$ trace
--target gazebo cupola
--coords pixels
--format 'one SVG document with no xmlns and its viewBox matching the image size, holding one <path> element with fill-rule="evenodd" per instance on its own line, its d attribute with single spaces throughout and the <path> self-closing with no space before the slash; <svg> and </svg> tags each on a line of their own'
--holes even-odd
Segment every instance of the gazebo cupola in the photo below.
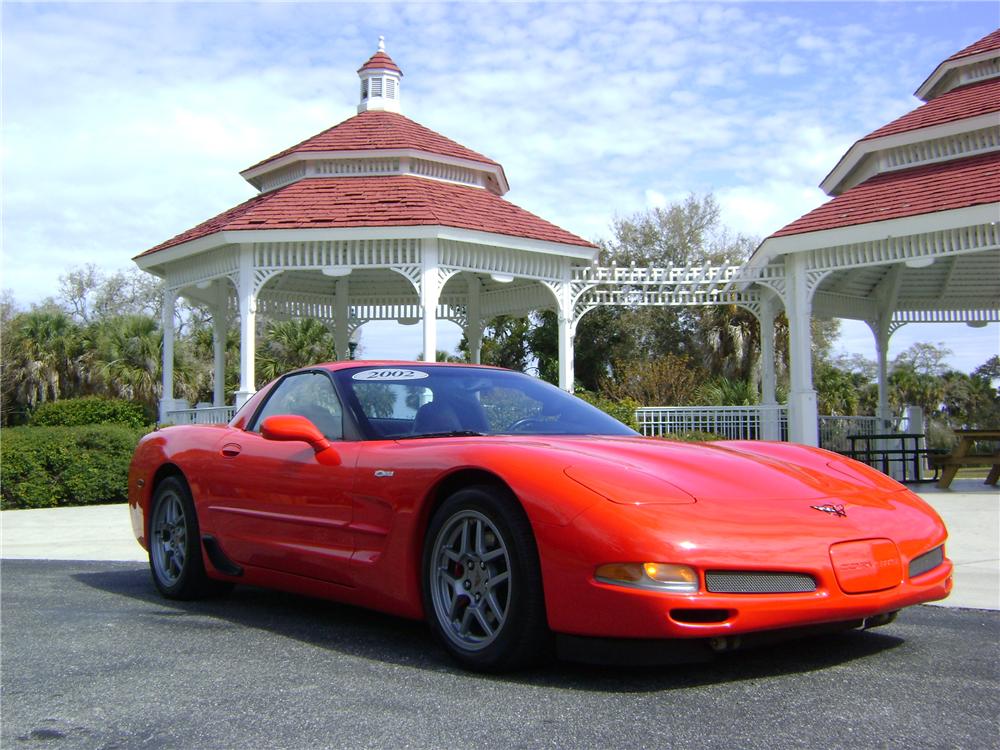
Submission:
<svg viewBox="0 0 1000 750">
<path fill-rule="evenodd" d="M 379 36 L 378 51 L 357 71 L 360 78 L 360 101 L 357 110 L 359 114 L 368 111 L 379 111 L 400 112 L 400 85 L 403 74 L 401 70 L 385 51 L 384 37 Z"/>
<path fill-rule="evenodd" d="M 304 178 L 365 177 L 376 175 L 410 175 L 485 189 L 498 196 L 504 195 L 509 188 L 502 166 L 493 160 L 420 125 L 400 114 L 400 86 L 402 71 L 385 51 L 384 38 L 380 37 L 377 51 L 357 70 L 361 85 L 358 114 L 243 171 L 242 176 L 262 193 L 278 189 Z"/>
</svg>

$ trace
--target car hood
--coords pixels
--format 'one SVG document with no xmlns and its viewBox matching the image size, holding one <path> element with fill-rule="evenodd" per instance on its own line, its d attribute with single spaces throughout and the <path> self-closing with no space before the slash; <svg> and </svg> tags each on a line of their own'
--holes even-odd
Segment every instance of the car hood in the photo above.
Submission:
<svg viewBox="0 0 1000 750">
<path fill-rule="evenodd" d="M 550 447 L 572 454 L 563 458 L 566 475 L 614 501 L 630 504 L 666 503 L 677 504 L 711 500 L 750 501 L 823 500 L 831 497 L 849 499 L 855 504 L 883 506 L 885 494 L 905 491 L 904 487 L 878 472 L 829 452 L 788 444 L 735 442 L 685 443 L 647 438 L 618 438 L 584 439 L 560 438 L 544 440 Z"/>
</svg>

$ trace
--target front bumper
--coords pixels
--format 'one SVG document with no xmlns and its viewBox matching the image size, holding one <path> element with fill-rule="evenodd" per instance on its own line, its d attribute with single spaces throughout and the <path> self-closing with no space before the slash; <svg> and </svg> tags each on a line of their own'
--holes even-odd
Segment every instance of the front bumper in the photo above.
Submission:
<svg viewBox="0 0 1000 750">
<path fill-rule="evenodd" d="M 704 526 L 684 535 L 694 549 L 686 556 L 669 531 L 652 531 L 648 518 L 635 511 L 636 524 L 615 528 L 605 523 L 585 523 L 586 513 L 570 529 L 537 529 L 550 628 L 557 633 L 585 637 L 639 639 L 707 639 L 836 623 L 857 623 L 910 606 L 946 598 L 952 589 L 952 562 L 946 557 L 932 569 L 911 577 L 907 569 L 909 561 L 945 542 L 946 532 L 938 520 L 906 538 L 896 538 L 903 568 L 897 582 L 880 590 L 849 594 L 836 576 L 830 550 L 849 538 L 865 538 L 860 529 L 838 538 L 806 533 L 774 535 L 742 535 L 736 526 L 711 535 Z M 619 585 L 594 580 L 595 565 L 616 560 L 677 562 L 694 566 L 702 579 L 698 593 L 682 594 Z M 706 570 L 806 573 L 816 581 L 816 590 L 800 593 L 713 593 L 706 590 L 704 576 Z M 874 529 L 876 537 L 888 536 L 888 528 Z"/>
<path fill-rule="evenodd" d="M 585 619 L 575 615 L 573 622 L 552 624 L 555 631 L 582 635 L 621 638 L 710 638 L 831 623 L 860 621 L 917 604 L 945 598 L 952 589 L 952 563 L 946 559 L 938 567 L 912 580 L 906 580 L 889 590 L 860 594 L 846 594 L 840 590 L 832 576 L 820 575 L 820 585 L 815 592 L 790 594 L 718 594 L 703 592 L 687 595 L 668 594 L 589 581 L 587 593 L 577 598 L 575 610 L 586 613 Z"/>
</svg>

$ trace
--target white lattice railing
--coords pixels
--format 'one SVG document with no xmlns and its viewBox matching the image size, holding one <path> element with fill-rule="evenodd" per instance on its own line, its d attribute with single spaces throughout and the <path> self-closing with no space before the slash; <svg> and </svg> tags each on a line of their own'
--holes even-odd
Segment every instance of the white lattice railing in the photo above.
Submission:
<svg viewBox="0 0 1000 750">
<path fill-rule="evenodd" d="M 729 439 L 755 440 L 760 439 L 787 440 L 787 407 L 783 405 L 763 406 L 751 406 L 689 407 L 645 407 L 637 409 L 635 414 L 639 429 L 643 435 L 660 437 L 676 433 L 695 432 L 711 433 Z"/>
<path fill-rule="evenodd" d="M 206 407 L 187 409 L 167 411 L 165 423 L 174 425 L 191 424 L 226 424 L 234 417 L 236 409 L 235 405 L 221 407 Z"/>
<path fill-rule="evenodd" d="M 660 436 L 688 432 L 704 432 L 730 439 L 755 439 L 787 440 L 787 407 L 783 405 L 765 406 L 748 406 L 646 407 L 636 410 L 635 416 L 641 433 L 646 436 Z M 903 418 L 897 417 L 887 420 L 872 416 L 819 416 L 820 446 L 836 452 L 845 452 L 851 449 L 847 435 L 869 435 L 898 432 Z"/>
</svg>

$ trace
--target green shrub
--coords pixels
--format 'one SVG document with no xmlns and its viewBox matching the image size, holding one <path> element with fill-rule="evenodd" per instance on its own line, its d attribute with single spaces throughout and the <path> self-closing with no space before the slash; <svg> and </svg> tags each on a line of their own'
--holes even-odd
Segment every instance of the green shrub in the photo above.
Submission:
<svg viewBox="0 0 1000 750">
<path fill-rule="evenodd" d="M 17 427 L 4 429 L 0 446 L 0 509 L 31 508 L 121 502 L 127 500 L 127 473 L 132 454 L 139 439 L 148 430 L 116 425 L 90 425 L 70 427 Z"/>
<path fill-rule="evenodd" d="M 684 442 L 706 442 L 726 440 L 726 437 L 713 433 L 698 431 L 688 431 L 684 432 L 665 434 L 660 437 L 665 440 Z"/>
<path fill-rule="evenodd" d="M 74 426 L 104 424 L 114 424 L 137 428 L 143 427 L 149 424 L 142 405 L 134 402 L 117 399 L 109 399 L 92 397 L 52 401 L 41 404 L 29 419 L 29 426 Z"/>
<path fill-rule="evenodd" d="M 613 400 L 598 394 L 583 390 L 578 390 L 575 395 L 606 413 L 631 428 L 638 431 L 639 427 L 635 417 L 636 409 L 640 407 L 639 403 L 630 398 L 624 398 L 620 400 Z"/>
</svg>

